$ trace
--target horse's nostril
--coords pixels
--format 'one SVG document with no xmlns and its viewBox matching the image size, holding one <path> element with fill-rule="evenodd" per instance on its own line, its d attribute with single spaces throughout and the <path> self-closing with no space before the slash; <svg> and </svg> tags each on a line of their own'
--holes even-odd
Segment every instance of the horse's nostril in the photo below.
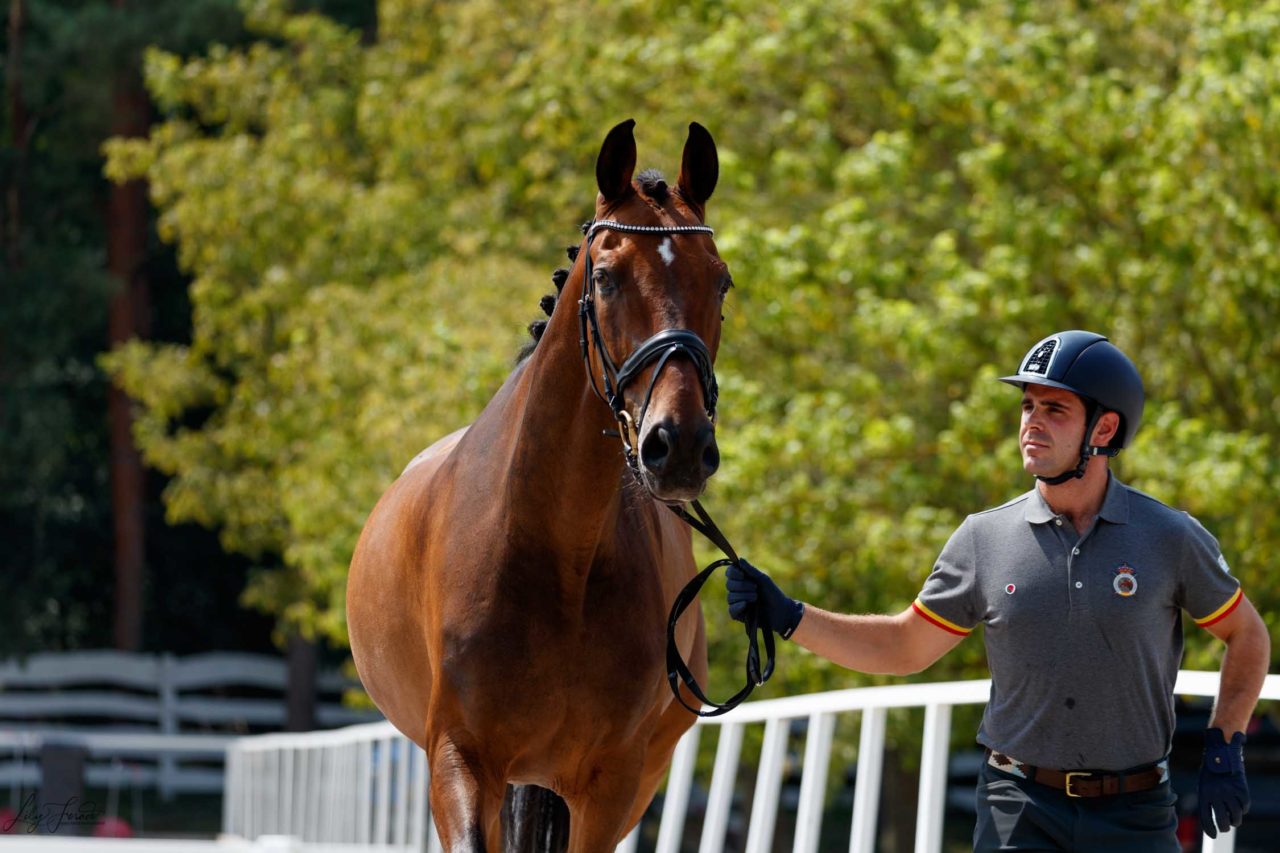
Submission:
<svg viewBox="0 0 1280 853">
<path fill-rule="evenodd" d="M 704 477 L 710 477 L 717 471 L 720 463 L 720 456 L 716 442 L 713 439 L 704 449 L 702 455 L 702 464 Z"/>
<path fill-rule="evenodd" d="M 699 451 L 703 477 L 708 478 L 714 474 L 720 465 L 720 457 L 713 427 L 705 424 L 697 433 L 697 447 Z"/>
<path fill-rule="evenodd" d="M 658 426 L 651 430 L 643 441 L 640 454 L 641 460 L 645 467 L 652 471 L 657 472 L 663 468 L 670 456 L 672 438 L 666 427 Z"/>
</svg>

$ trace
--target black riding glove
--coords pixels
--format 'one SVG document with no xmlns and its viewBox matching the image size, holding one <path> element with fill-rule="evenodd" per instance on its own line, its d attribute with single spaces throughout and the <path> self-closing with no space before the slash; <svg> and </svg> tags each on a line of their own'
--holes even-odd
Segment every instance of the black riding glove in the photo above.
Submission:
<svg viewBox="0 0 1280 853">
<path fill-rule="evenodd" d="M 1246 740 L 1244 733 L 1236 733 L 1228 744 L 1221 729 L 1211 728 L 1206 731 L 1204 755 L 1199 775 L 1199 806 L 1200 820 L 1204 833 L 1211 838 L 1216 838 L 1218 831 L 1226 831 L 1241 824 L 1243 816 L 1250 808 L 1250 797 L 1243 762 L 1243 746 Z"/>
<path fill-rule="evenodd" d="M 752 605 L 758 605 L 759 622 L 770 627 L 784 639 L 790 639 L 800 622 L 804 611 L 803 603 L 787 597 L 767 574 L 751 565 L 745 560 L 740 560 L 726 569 L 726 584 L 730 616 L 736 620 L 745 622 L 748 609 Z"/>
</svg>

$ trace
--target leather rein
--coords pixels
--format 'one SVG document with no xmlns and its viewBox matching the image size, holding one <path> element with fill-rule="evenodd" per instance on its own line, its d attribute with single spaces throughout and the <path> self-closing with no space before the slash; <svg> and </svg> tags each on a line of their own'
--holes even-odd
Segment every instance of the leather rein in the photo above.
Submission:
<svg viewBox="0 0 1280 853">
<path fill-rule="evenodd" d="M 638 479 L 641 473 L 638 455 L 639 435 L 658 377 L 670 359 L 680 354 L 694 362 L 703 392 L 707 414 L 714 425 L 718 398 L 718 388 L 709 351 L 699 335 L 688 329 L 664 329 L 642 342 L 618 368 L 605 346 L 595 309 L 595 286 L 592 273 L 591 243 L 603 229 L 638 234 L 714 234 L 713 229 L 703 225 L 679 226 L 640 226 L 602 219 L 589 224 L 585 238 L 583 291 L 579 303 L 580 348 L 592 389 L 608 405 L 620 428 L 605 433 L 620 438 L 628 467 Z M 669 685 L 678 702 L 697 716 L 708 717 L 723 715 L 746 699 L 756 686 L 762 686 L 774 672 L 775 650 L 772 627 L 760 622 L 756 606 L 747 609 L 745 628 L 749 643 L 744 687 L 721 704 L 708 699 L 678 651 L 675 636 L 677 621 L 695 599 L 705 582 L 717 569 L 738 563 L 739 556 L 697 499 L 690 503 L 696 517 L 679 505 L 665 504 L 672 512 L 718 547 L 727 556 L 708 565 L 683 588 L 674 601 L 668 620 L 666 660 Z M 644 396 L 638 420 L 633 420 L 625 407 L 624 390 L 645 368 L 656 363 Z M 708 712 L 688 705 L 679 692 L 681 680 L 698 700 L 711 708 Z M 593 348 L 602 366 L 599 381 L 593 372 L 590 357 Z M 763 629 L 766 665 L 761 669 L 758 636 Z"/>
</svg>

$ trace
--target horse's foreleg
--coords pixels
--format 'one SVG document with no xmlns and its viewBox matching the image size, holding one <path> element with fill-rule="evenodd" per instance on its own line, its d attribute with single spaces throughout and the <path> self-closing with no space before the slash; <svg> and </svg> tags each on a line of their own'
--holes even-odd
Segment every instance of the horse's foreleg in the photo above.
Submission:
<svg viewBox="0 0 1280 853">
<path fill-rule="evenodd" d="M 565 797 L 570 812 L 568 853 L 610 853 L 623 838 L 629 827 L 627 821 L 636 798 L 638 769 L 635 762 L 622 761 L 616 764 L 611 762 L 605 765 L 610 769 L 596 775 L 588 791 L 579 796 Z"/>
<path fill-rule="evenodd" d="M 445 853 L 501 853 L 501 829 L 500 812 L 505 786 L 487 779 L 475 753 L 460 744 L 450 735 L 436 737 L 429 754 L 430 778 L 430 801 L 434 819 Z"/>
<path fill-rule="evenodd" d="M 678 702 L 671 702 L 662 714 L 655 728 L 644 753 L 635 802 L 627 821 L 627 830 L 638 824 L 666 775 L 674 751 L 679 741 L 696 721 L 696 717 Z M 705 684 L 707 680 L 707 669 L 705 649 L 705 628 L 699 619 L 693 653 L 687 658 L 697 682 Z M 698 708 L 701 704 L 685 684 L 679 683 L 679 690 L 685 706 Z"/>
</svg>

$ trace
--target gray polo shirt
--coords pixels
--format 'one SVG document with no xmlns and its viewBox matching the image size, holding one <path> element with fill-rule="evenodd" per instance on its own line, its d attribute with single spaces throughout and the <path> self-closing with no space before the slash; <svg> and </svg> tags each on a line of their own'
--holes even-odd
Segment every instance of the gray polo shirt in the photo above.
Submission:
<svg viewBox="0 0 1280 853">
<path fill-rule="evenodd" d="M 1062 769 L 1120 770 L 1158 760 L 1168 753 L 1174 727 L 1173 689 L 1183 650 L 1181 611 L 1186 609 L 1197 625 L 1207 626 L 1227 616 L 1239 603 L 1242 593 L 1215 540 L 1195 519 L 1111 478 L 1097 522 L 1079 538 L 1067 518 L 1056 516 L 1036 489 L 994 509 L 969 516 L 948 541 L 913 607 L 918 614 L 944 629 L 964 636 L 982 622 L 993 685 L 978 736 L 979 743 L 1031 765 Z"/>
</svg>

